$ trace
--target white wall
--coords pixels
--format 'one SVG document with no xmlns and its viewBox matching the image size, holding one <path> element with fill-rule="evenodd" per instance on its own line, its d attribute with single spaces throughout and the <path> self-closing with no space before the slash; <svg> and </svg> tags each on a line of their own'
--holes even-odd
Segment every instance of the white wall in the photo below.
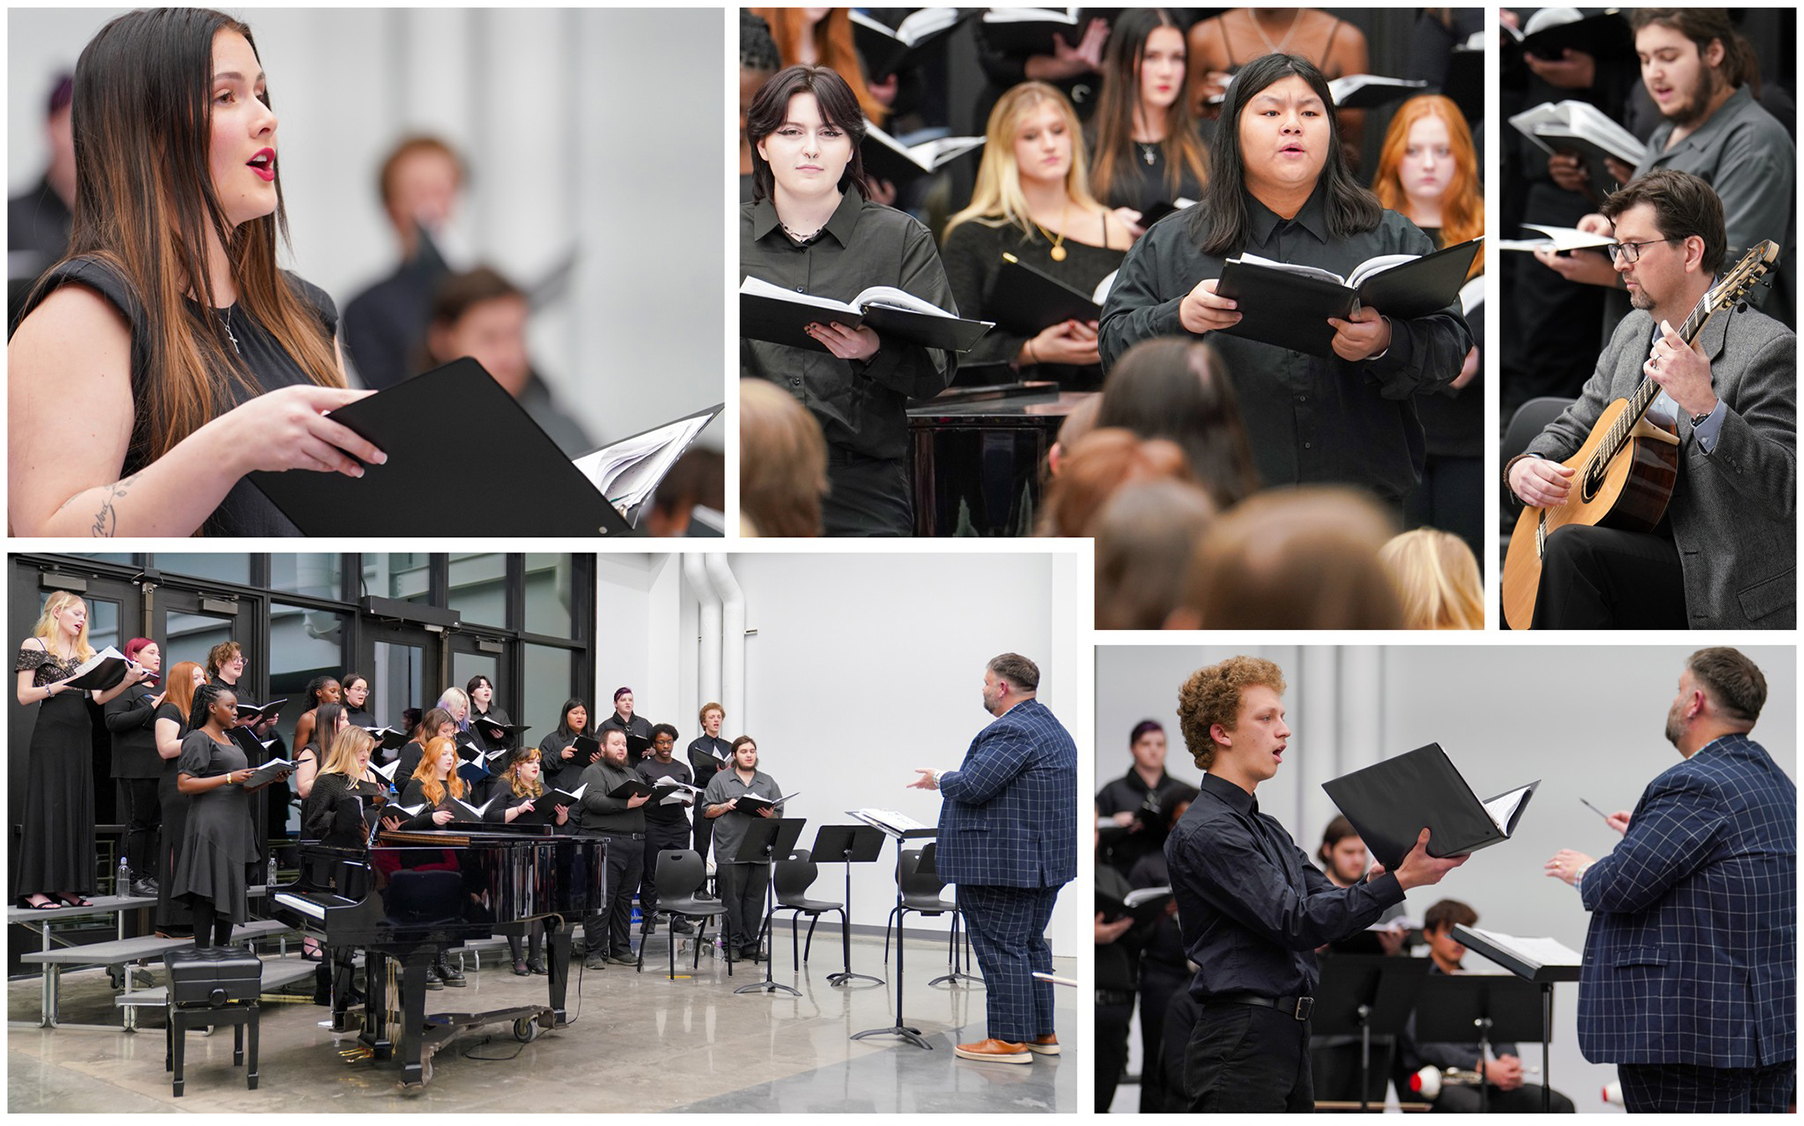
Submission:
<svg viewBox="0 0 1804 1126">
<path fill-rule="evenodd" d="M 785 790 L 804 791 L 793 812 L 809 819 L 801 840 L 806 847 L 820 825 L 850 823 L 843 810 L 869 806 L 899 810 L 931 825 L 939 816 L 938 796 L 905 788 L 917 766 L 953 768 L 990 717 L 982 710 L 980 692 L 985 663 L 1010 649 L 1031 657 L 1042 670 L 1040 697 L 1071 729 L 1085 763 L 1090 691 L 1086 656 L 1075 643 L 1076 631 L 1054 621 L 1068 616 L 1081 568 L 1076 554 L 778 553 L 759 551 L 730 554 L 729 563 L 745 594 L 747 639 L 745 714 L 729 717 L 723 736 L 751 734 L 758 739 L 764 766 Z M 639 710 L 654 722 L 669 720 L 690 739 L 696 729 L 696 609 L 680 573 L 680 557 L 603 556 L 598 567 L 598 665 L 604 693 L 624 682 L 636 687 Z M 893 854 L 887 846 L 882 861 L 854 869 L 853 923 L 881 927 L 894 897 Z M 1072 957 L 1080 948 L 1077 884 L 1061 897 L 1051 928 L 1054 953 Z M 844 871 L 823 867 L 819 894 L 836 899 Z M 681 593 L 666 600 L 660 580 L 665 574 Z"/>
<path fill-rule="evenodd" d="M 1125 741 L 1133 723 L 1150 716 L 1168 727 L 1170 773 L 1194 782 L 1198 775 L 1184 750 L 1175 715 L 1178 688 L 1192 671 L 1238 653 L 1267 657 L 1285 669 L 1292 745 L 1279 776 L 1259 788 L 1260 808 L 1279 818 L 1308 852 L 1334 811 L 1319 783 L 1364 764 L 1432 742 L 1440 742 L 1481 799 L 1539 778 L 1541 783 L 1513 840 L 1480 852 L 1437 887 L 1417 889 L 1407 899 L 1408 914 L 1417 919 L 1439 898 L 1459 898 L 1477 909 L 1484 927 L 1526 936 L 1549 936 L 1582 950 L 1589 919 L 1571 888 L 1542 874 L 1542 863 L 1563 847 L 1602 857 L 1620 839 L 1578 801 L 1582 796 L 1606 811 L 1632 809 L 1647 782 L 1679 759 L 1661 732 L 1684 660 L 1697 646 L 1498 646 L 1395 645 L 1378 647 L 1098 647 L 1096 654 L 1098 782 L 1121 776 L 1132 765 Z M 1790 646 L 1741 646 L 1767 676 L 1770 696 L 1754 735 L 1795 780 L 1798 766 L 1797 651 Z M 1601 1110 L 1595 1092 L 1615 1078 L 1615 1068 L 1585 1062 L 1577 1047 L 1574 986 L 1556 987 L 1552 1084 L 1574 1098 L 1580 1110 Z M 1468 966 L 1486 964 L 1469 954 Z"/>
<path fill-rule="evenodd" d="M 723 116 L 723 13 L 718 9 L 321 9 L 233 8 L 252 27 L 279 120 L 283 186 L 294 245 L 288 265 L 332 294 L 340 306 L 393 268 L 395 245 L 374 185 L 382 157 L 407 132 L 434 131 L 462 150 L 472 174 L 459 227 L 469 251 L 528 287 L 575 247 L 578 264 L 564 297 L 534 315 L 530 345 L 540 372 L 598 443 L 626 436 L 724 399 L 722 165 L 729 125 Z M 48 158 L 41 120 L 52 74 L 74 66 L 82 47 L 119 9 L 14 9 L 8 13 L 7 182 L 12 193 L 36 183 Z M 721 447 L 722 423 L 715 421 L 701 441 Z"/>
</svg>

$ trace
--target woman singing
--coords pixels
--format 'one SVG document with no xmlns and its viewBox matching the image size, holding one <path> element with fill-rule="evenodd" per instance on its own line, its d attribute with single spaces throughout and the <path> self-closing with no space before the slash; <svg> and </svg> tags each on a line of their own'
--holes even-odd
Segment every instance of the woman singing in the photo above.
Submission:
<svg viewBox="0 0 1804 1126">
<path fill-rule="evenodd" d="M 358 672 L 349 672 L 340 678 L 344 703 L 350 723 L 354 726 L 362 727 L 377 726 L 375 718 L 366 708 L 370 691 L 369 680 Z"/>
<path fill-rule="evenodd" d="M 458 818 L 450 799 L 464 797 L 464 786 L 456 771 L 458 756 L 455 745 L 450 738 L 439 737 L 429 741 L 413 775 L 406 785 L 401 805 L 409 808 L 422 804 L 428 807 L 403 825 L 410 829 L 441 827 Z M 467 984 L 462 972 L 451 967 L 441 950 L 435 963 L 427 972 L 427 988 L 439 988 L 443 986 L 463 987 Z"/>
<path fill-rule="evenodd" d="M 1283 262 L 1323 268 L 1344 276 L 1365 259 L 1396 252 L 1423 256 L 1435 248 L 1405 217 L 1383 209 L 1369 191 L 1353 179 L 1341 152 L 1331 97 L 1321 71 L 1295 55 L 1268 55 L 1247 64 L 1229 90 L 1211 153 L 1211 178 L 1198 205 L 1170 223 L 1158 224 L 1130 250 L 1103 311 L 1100 350 L 1108 368 L 1134 343 L 1157 336 L 1201 335 L 1216 349 L 1234 383 L 1260 476 L 1268 486 L 1323 481 L 1359 484 L 1395 508 L 1416 485 L 1423 464 L 1423 437 L 1412 399 L 1452 382 L 1473 342 L 1456 303 L 1423 317 L 1397 321 L 1366 305 L 1347 319 L 1329 319 L 1333 356 L 1323 358 L 1232 334 L 1242 317 L 1233 300 L 1215 293 L 1225 259 L 1247 253 Z"/>
<path fill-rule="evenodd" d="M 1125 221 L 1099 204 L 1087 188 L 1083 142 L 1075 113 L 1066 98 L 1049 84 L 1029 81 L 1010 90 L 997 101 L 988 121 L 985 145 L 971 205 L 949 220 L 942 252 L 946 274 L 962 316 L 991 321 L 1006 253 L 1088 295 L 1119 266 L 1132 237 Z M 998 323 L 962 359 L 965 365 L 1008 364 L 1035 378 L 1056 380 L 1068 390 L 1095 390 L 1102 382 L 1094 321 L 1064 320 L 1029 337 Z M 992 377 L 978 377 L 978 382 L 999 382 Z"/>
<path fill-rule="evenodd" d="M 155 715 L 167 692 L 156 690 L 150 681 L 161 669 L 160 648 L 153 640 L 139 637 L 127 643 L 122 653 L 153 676 L 131 685 L 103 707 L 103 721 L 112 737 L 112 774 L 124 799 L 123 818 L 127 824 L 124 853 L 132 877 L 127 888 L 114 888 L 117 895 L 156 896 L 158 887 L 155 857 L 159 822 L 158 787 L 163 765 L 156 752 Z"/>
<path fill-rule="evenodd" d="M 1097 110 L 1090 123 L 1093 141 L 1092 186 L 1097 197 L 1112 207 L 1131 209 L 1135 238 L 1144 232 L 1138 220 L 1150 205 L 1199 198 L 1206 178 L 1204 145 L 1185 96 L 1186 54 L 1185 32 L 1163 9 L 1131 9 L 1117 19 L 1105 49 L 1102 84 Z"/>
<path fill-rule="evenodd" d="M 77 66 L 73 111 L 78 196 L 69 254 L 39 285 L 9 346 L 9 519 L 15 534 L 33 536 L 290 535 L 297 531 L 244 476 L 253 471 L 312 470 L 362 476 L 361 462 L 382 463 L 384 454 L 326 415 L 364 395 L 347 389 L 334 341 L 337 313 L 326 293 L 277 267 L 277 233 L 286 229 L 277 162 L 277 124 L 249 27 L 213 10 L 166 8 L 132 12 L 110 21 L 85 48 Z M 83 419 L 83 441 L 70 442 L 58 420 Z"/>
<path fill-rule="evenodd" d="M 575 789 L 583 770 L 591 764 L 591 758 L 578 753 L 573 745 L 576 738 L 587 733 L 588 715 L 585 703 L 579 698 L 570 698 L 563 705 L 558 726 L 543 738 L 539 746 L 546 780 L 549 784 L 568 790 Z"/>
<path fill-rule="evenodd" d="M 540 750 L 528 747 L 515 753 L 503 777 L 505 788 L 499 792 L 502 800 L 489 809 L 488 819 L 513 824 L 522 814 L 537 814 L 536 804 L 547 793 L 541 777 L 542 765 Z M 543 958 L 543 920 L 532 923 L 528 956 L 523 960 L 520 938 L 512 935 L 508 937 L 514 975 L 547 974 Z M 569 806 L 557 803 L 551 810 L 553 824 L 561 828 L 568 824 Z"/>
<path fill-rule="evenodd" d="M 740 274 L 794 290 L 846 301 L 872 285 L 895 286 L 952 314 L 957 312 L 931 233 L 911 217 L 869 201 L 859 146 L 866 129 L 857 102 L 843 78 L 823 66 L 792 66 L 778 73 L 757 93 L 746 127 L 753 150 L 754 202 L 741 208 Z M 950 384 L 956 365 L 951 352 L 881 338 L 875 330 L 828 323 L 808 326 L 818 349 L 743 340 L 741 356 L 742 376 L 768 379 L 791 393 L 814 413 L 828 443 L 831 490 L 822 511 L 827 535 L 911 535 L 913 512 L 906 467 L 908 398 L 930 398 Z"/>
<path fill-rule="evenodd" d="M 246 782 L 253 773 L 243 751 L 226 733 L 236 724 L 236 696 L 230 691 L 209 684 L 196 690 L 189 720 L 190 733 L 182 740 L 177 787 L 192 798 L 183 833 L 181 853 L 172 880 L 171 895 L 185 899 L 191 908 L 196 947 L 227 945 L 233 924 L 248 920 L 249 868 L 260 858 Z"/>
<path fill-rule="evenodd" d="M 399 780 L 397 784 L 404 786 L 407 780 L 413 776 L 422 757 L 425 746 L 434 739 L 442 739 L 453 743 L 458 732 L 457 722 L 451 713 L 439 706 L 426 711 L 413 735 L 412 740 L 401 748 L 394 777 Z"/>
<path fill-rule="evenodd" d="M 16 664 L 17 697 L 21 705 L 41 704 L 34 721 L 28 752 L 15 899 L 21 907 L 89 906 L 86 894 L 95 891 L 94 796 L 91 718 L 84 697 L 90 696 L 103 706 L 151 674 L 147 669 L 130 664 L 123 680 L 105 691 L 89 693 L 67 686 L 80 665 L 95 655 L 88 639 L 86 603 L 77 595 L 58 590 L 48 597 L 32 635 L 23 641 Z"/>
<path fill-rule="evenodd" d="M 158 900 L 155 919 L 157 934 L 167 937 L 188 937 L 191 914 L 173 899 L 170 890 L 183 836 L 190 799 L 177 786 L 182 742 L 188 734 L 188 722 L 195 690 L 206 683 L 206 669 L 196 662 L 183 661 L 173 666 L 165 679 L 166 689 L 165 699 L 155 712 L 154 734 L 157 753 L 162 765 L 158 793 L 162 824 L 157 863 Z"/>
</svg>

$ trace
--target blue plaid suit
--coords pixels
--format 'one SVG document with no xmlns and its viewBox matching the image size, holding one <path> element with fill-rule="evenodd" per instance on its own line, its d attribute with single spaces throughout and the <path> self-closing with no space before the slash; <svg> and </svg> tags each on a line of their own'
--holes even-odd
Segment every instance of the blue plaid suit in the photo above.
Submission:
<svg viewBox="0 0 1804 1126">
<path fill-rule="evenodd" d="M 954 885 L 986 983 L 988 1035 L 1018 1043 L 1054 1033 L 1052 985 L 1033 980 L 1032 972 L 1051 972 L 1051 953 L 1044 937 L 1060 887 L 1076 877 L 1077 795 L 1076 747 L 1072 737 L 1045 706 L 1030 698 L 991 722 L 972 742 L 959 769 L 941 774 L 938 783 L 944 800 L 938 830 L 935 864 L 941 877 Z"/>
<path fill-rule="evenodd" d="M 1591 915 L 1577 1008 L 1581 1050 L 1592 1062 L 1754 1070 L 1796 1059 L 1796 789 L 1764 749 L 1743 734 L 1717 740 L 1652 780 L 1635 808 L 1624 841 L 1587 871 L 1578 889 Z"/>
</svg>

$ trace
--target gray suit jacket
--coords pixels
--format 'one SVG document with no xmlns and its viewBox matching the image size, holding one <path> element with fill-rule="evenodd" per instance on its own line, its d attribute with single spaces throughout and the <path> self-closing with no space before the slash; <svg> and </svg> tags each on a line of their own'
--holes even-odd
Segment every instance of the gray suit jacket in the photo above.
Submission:
<svg viewBox="0 0 1804 1126">
<path fill-rule="evenodd" d="M 1713 454 L 1706 454 L 1693 436 L 1689 418 L 1679 419 L 1680 469 L 1668 512 L 1682 567 L 1688 617 L 1693 628 L 1796 628 L 1796 337 L 1776 321 L 1752 309 L 1715 317 L 1701 335 L 1702 351 L 1710 361 L 1715 392 L 1728 408 Z M 1640 382 L 1654 326 L 1650 312 L 1636 309 L 1621 321 L 1579 399 L 1528 445 L 1526 452 L 1563 461 L 1579 449 L 1609 401 L 1630 396 Z"/>
</svg>

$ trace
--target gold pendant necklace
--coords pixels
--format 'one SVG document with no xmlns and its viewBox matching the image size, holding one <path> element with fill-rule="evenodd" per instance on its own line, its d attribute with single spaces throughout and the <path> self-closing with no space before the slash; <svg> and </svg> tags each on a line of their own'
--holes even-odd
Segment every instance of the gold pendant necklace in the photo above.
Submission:
<svg viewBox="0 0 1804 1126">
<path fill-rule="evenodd" d="M 1055 262 L 1062 262 L 1068 257 L 1068 252 L 1063 248 L 1062 243 L 1065 236 L 1064 230 L 1066 217 L 1068 213 L 1069 197 L 1067 196 L 1061 211 L 1060 229 L 1056 238 L 1051 235 L 1035 220 L 1035 226 L 1046 239 L 1053 243 L 1049 251 L 1049 258 Z"/>
</svg>

